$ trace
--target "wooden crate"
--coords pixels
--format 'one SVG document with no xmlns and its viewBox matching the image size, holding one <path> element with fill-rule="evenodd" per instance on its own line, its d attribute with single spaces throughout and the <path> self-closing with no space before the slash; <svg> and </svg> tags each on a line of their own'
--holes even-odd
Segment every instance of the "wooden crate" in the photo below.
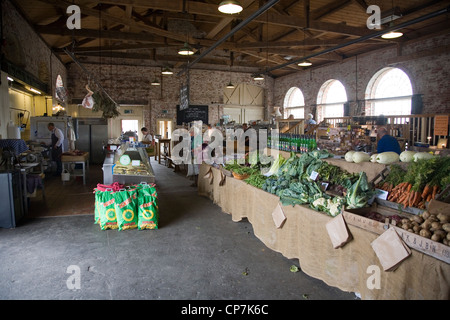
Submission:
<svg viewBox="0 0 450 320">
<path fill-rule="evenodd" d="M 440 260 L 450 264 L 450 247 L 442 243 L 436 242 L 430 239 L 421 236 L 398 227 L 392 225 L 389 227 L 393 227 L 401 237 L 405 243 L 407 245 L 411 248 L 433 257 Z"/>
<path fill-rule="evenodd" d="M 389 228 L 389 226 L 391 223 L 391 216 L 396 215 L 406 218 L 410 218 L 412 215 L 408 213 L 400 212 L 396 210 L 378 205 L 376 202 L 371 205 L 373 206 L 356 209 L 345 209 L 343 213 L 345 221 L 349 224 L 380 235 Z M 372 211 L 374 211 L 379 213 L 386 217 L 386 221 L 384 223 L 365 217 L 364 215 Z"/>
<path fill-rule="evenodd" d="M 375 202 L 371 207 L 356 209 L 345 209 L 343 213 L 346 223 L 380 235 L 389 228 L 394 228 L 405 243 L 407 245 L 411 248 L 450 264 L 450 246 L 440 243 L 405 230 L 396 226 L 394 222 L 389 217 L 393 215 L 398 215 L 408 219 L 415 215 L 410 213 L 383 206 Z M 440 212 L 444 212 L 448 213 L 450 205 L 442 202 L 435 201 L 434 203 L 431 203 L 428 209 L 431 214 L 436 214 Z M 387 217 L 384 223 L 364 217 L 363 215 L 371 211 L 375 211 Z"/>
</svg>

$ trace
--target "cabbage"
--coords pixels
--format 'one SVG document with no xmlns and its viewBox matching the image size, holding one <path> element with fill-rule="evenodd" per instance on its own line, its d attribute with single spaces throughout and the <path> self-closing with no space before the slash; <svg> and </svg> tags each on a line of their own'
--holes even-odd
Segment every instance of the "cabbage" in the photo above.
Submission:
<svg viewBox="0 0 450 320">
<path fill-rule="evenodd" d="M 365 162 L 369 162 L 370 160 L 370 155 L 364 152 L 358 151 L 353 153 L 352 158 L 353 162 L 358 163 Z"/>
<path fill-rule="evenodd" d="M 376 158 L 377 162 L 383 164 L 389 164 L 400 161 L 399 160 L 399 154 L 398 154 L 395 152 L 385 152 L 378 154 Z"/>
<path fill-rule="evenodd" d="M 414 154 L 413 158 L 414 162 L 417 162 L 418 159 L 425 159 L 427 160 L 433 158 L 434 156 L 433 154 L 426 152 L 418 152 Z"/>
<path fill-rule="evenodd" d="M 401 162 L 412 162 L 414 160 L 413 157 L 416 152 L 414 151 L 404 151 L 400 154 L 399 158 Z"/>
<path fill-rule="evenodd" d="M 354 151 L 348 151 L 345 155 L 345 160 L 348 162 L 353 162 L 353 158 L 352 160 L 353 154 L 356 152 Z"/>
</svg>

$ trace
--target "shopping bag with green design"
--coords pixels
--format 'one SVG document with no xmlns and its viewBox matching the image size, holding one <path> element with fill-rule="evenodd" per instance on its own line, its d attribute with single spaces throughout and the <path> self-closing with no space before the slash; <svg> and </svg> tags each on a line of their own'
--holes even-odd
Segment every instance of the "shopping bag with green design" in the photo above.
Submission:
<svg viewBox="0 0 450 320">
<path fill-rule="evenodd" d="M 151 229 L 158 229 L 159 217 L 159 212 L 157 200 L 157 193 L 154 185 L 147 185 L 143 184 L 138 190 L 138 230 Z"/>
<path fill-rule="evenodd" d="M 138 224 L 137 209 L 137 191 L 134 189 L 122 189 L 114 194 L 117 220 L 119 230 L 124 230 L 133 229 L 137 228 Z"/>
<path fill-rule="evenodd" d="M 98 211 L 99 219 L 101 230 L 118 229 L 118 226 L 116 216 L 115 203 L 114 192 L 103 191 L 99 197 L 99 202 Z"/>
</svg>

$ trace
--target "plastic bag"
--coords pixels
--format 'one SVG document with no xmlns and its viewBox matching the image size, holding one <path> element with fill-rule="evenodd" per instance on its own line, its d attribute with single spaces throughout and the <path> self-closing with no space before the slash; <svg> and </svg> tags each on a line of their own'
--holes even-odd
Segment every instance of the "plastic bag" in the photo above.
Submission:
<svg viewBox="0 0 450 320">
<path fill-rule="evenodd" d="M 114 229 L 118 229 L 116 214 L 115 203 L 114 193 L 109 191 L 101 192 L 101 196 L 99 198 L 100 203 L 99 204 L 99 209 L 98 213 L 99 217 L 101 230 Z"/>
<path fill-rule="evenodd" d="M 138 230 L 151 229 L 158 229 L 159 219 L 159 211 L 157 199 L 157 193 L 154 185 L 149 185 L 141 184 L 138 188 Z"/>
<path fill-rule="evenodd" d="M 100 224 L 100 216 L 99 214 L 100 210 L 100 206 L 102 202 L 103 191 L 99 190 L 98 188 L 94 188 L 94 195 L 95 199 L 94 208 L 94 223 L 96 224 Z"/>
<path fill-rule="evenodd" d="M 119 191 L 114 193 L 115 205 L 118 227 L 119 230 L 123 230 L 134 229 L 138 227 L 137 206 L 137 192 L 136 188 L 131 188 L 129 189 L 122 189 Z"/>
</svg>

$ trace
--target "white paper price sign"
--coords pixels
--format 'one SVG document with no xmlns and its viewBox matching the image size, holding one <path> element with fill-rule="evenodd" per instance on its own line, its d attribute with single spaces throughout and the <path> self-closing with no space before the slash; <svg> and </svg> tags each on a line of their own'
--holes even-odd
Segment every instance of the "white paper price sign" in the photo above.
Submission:
<svg viewBox="0 0 450 320">
<path fill-rule="evenodd" d="M 319 174 L 318 172 L 314 171 L 313 170 L 310 176 L 310 179 L 314 181 L 316 180 Z"/>
<path fill-rule="evenodd" d="M 140 166 L 140 160 L 132 160 L 132 166 Z"/>
</svg>

